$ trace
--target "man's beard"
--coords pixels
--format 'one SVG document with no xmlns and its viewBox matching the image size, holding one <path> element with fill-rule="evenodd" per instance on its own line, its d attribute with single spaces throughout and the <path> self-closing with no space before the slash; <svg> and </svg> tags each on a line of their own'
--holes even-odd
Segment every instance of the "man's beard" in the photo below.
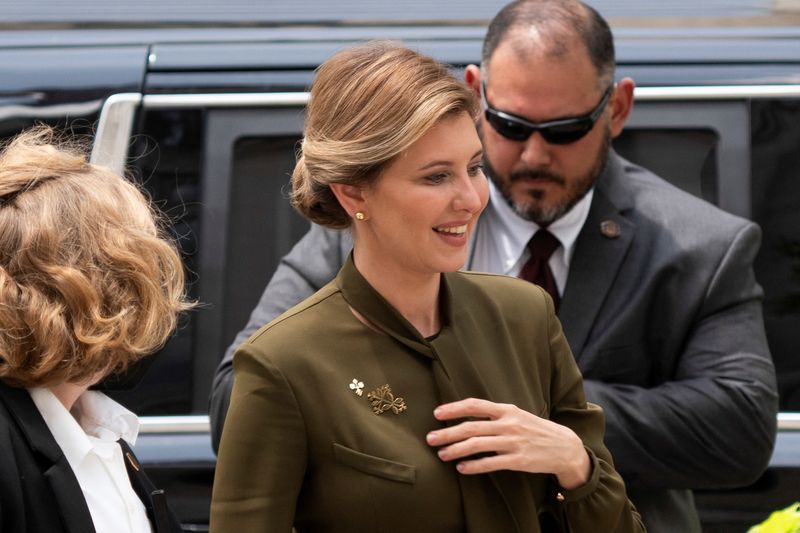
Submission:
<svg viewBox="0 0 800 533">
<path fill-rule="evenodd" d="M 593 186 L 605 167 L 609 156 L 611 137 L 610 131 L 606 128 L 603 141 L 590 169 L 585 175 L 579 177 L 569 184 L 564 176 L 552 173 L 544 169 L 536 169 L 524 168 L 515 170 L 506 178 L 500 177 L 488 159 L 488 155 L 484 157 L 484 164 L 491 179 L 514 212 L 522 218 L 534 222 L 541 227 L 545 227 L 561 217 L 579 202 Z M 529 191 L 529 197 L 522 202 L 515 202 L 512 195 L 512 187 L 513 182 L 527 179 L 535 179 L 552 182 L 562 187 L 567 187 L 567 195 L 554 204 L 545 205 L 546 195 L 544 191 L 535 189 Z"/>
</svg>

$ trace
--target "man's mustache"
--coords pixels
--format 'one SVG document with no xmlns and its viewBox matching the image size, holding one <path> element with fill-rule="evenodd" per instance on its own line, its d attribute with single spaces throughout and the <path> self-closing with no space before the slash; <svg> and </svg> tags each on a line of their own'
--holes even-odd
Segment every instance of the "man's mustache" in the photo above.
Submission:
<svg viewBox="0 0 800 533">
<path fill-rule="evenodd" d="M 510 181 L 534 180 L 549 181 L 561 185 L 565 185 L 566 180 L 562 176 L 543 170 L 522 169 L 512 172 L 510 176 Z"/>
</svg>

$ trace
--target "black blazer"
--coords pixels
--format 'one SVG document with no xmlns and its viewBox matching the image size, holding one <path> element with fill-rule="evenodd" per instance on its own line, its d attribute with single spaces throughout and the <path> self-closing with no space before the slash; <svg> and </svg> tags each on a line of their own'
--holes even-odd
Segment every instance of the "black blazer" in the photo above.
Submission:
<svg viewBox="0 0 800 533">
<path fill-rule="evenodd" d="M 19 533 L 95 533 L 94 527 L 89 510 L 76 477 L 30 396 L 26 390 L 10 386 L 0 381 L 0 531 Z M 139 466 L 133 453 L 124 441 L 120 441 L 133 488 L 144 503 L 155 533 L 180 533 L 182 529 L 177 519 L 167 506 L 162 491 L 157 491 Z"/>
</svg>

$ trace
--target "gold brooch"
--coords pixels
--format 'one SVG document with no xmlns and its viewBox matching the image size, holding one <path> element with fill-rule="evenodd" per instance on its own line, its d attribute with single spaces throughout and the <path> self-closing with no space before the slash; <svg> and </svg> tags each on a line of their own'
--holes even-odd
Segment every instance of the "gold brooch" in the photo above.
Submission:
<svg viewBox="0 0 800 533">
<path fill-rule="evenodd" d="M 391 409 L 395 414 L 399 414 L 406 410 L 407 407 L 403 398 L 394 396 L 389 385 L 386 384 L 368 393 L 367 397 L 371 404 L 374 413 L 379 415 Z"/>
<path fill-rule="evenodd" d="M 349 388 L 359 396 L 363 394 L 364 383 L 363 382 L 358 380 L 359 379 L 353 379 L 351 383 L 349 384 Z"/>
</svg>

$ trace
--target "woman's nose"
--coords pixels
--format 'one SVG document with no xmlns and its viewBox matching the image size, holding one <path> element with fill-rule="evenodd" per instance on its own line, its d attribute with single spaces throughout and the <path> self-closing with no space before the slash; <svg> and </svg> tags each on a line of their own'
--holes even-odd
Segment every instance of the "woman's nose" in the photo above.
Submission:
<svg viewBox="0 0 800 533">
<path fill-rule="evenodd" d="M 467 177 L 464 183 L 459 189 L 459 193 L 456 198 L 455 204 L 455 208 L 459 210 L 465 210 L 471 213 L 479 212 L 484 208 L 488 199 L 488 186 L 486 180 L 482 175 L 477 177 Z"/>
</svg>

